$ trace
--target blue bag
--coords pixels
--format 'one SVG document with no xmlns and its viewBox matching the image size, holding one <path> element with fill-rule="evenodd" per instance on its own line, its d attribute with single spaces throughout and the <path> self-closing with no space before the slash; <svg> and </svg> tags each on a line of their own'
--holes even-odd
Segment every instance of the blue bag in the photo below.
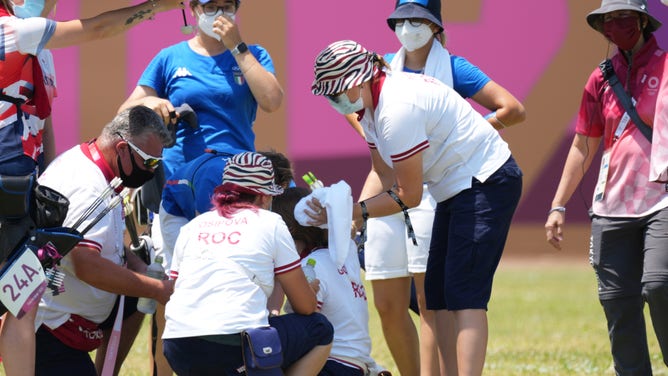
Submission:
<svg viewBox="0 0 668 376">
<path fill-rule="evenodd" d="M 250 329 L 246 330 L 241 333 L 242 341 L 242 353 L 244 360 L 247 376 L 282 376 L 283 374 L 281 367 L 283 360 L 280 338 L 277 331 L 274 327 L 269 326 Z"/>
</svg>

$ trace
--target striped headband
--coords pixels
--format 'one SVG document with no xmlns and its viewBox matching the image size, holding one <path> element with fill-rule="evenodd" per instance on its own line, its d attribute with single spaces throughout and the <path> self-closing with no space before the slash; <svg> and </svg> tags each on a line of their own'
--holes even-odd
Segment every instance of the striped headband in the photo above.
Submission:
<svg viewBox="0 0 668 376">
<path fill-rule="evenodd" d="M 314 65 L 314 70 L 315 78 L 311 88 L 314 95 L 331 95 L 339 93 L 361 84 L 369 80 L 373 77 L 374 70 L 373 61 L 373 54 L 369 53 L 366 49 L 355 41 L 347 40 L 342 40 L 331 44 L 324 49 L 317 57 Z"/>
<path fill-rule="evenodd" d="M 275 196 L 283 193 L 283 188 L 275 184 L 273 166 L 270 160 L 264 156 L 260 154 L 252 152 L 244 152 L 230 157 L 227 161 L 223 174 L 223 187 L 239 191 L 253 194 Z"/>
</svg>

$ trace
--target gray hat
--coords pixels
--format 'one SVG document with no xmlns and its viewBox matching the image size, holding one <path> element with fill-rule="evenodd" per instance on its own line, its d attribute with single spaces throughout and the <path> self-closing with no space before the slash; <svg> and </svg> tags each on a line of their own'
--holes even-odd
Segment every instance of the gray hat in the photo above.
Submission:
<svg viewBox="0 0 668 376">
<path fill-rule="evenodd" d="M 603 33 L 602 24 L 603 15 L 607 13 L 619 10 L 630 10 L 645 14 L 649 18 L 649 23 L 645 30 L 653 32 L 659 28 L 663 24 L 647 12 L 647 0 L 602 0 L 601 5 L 599 8 L 588 14 L 586 18 L 588 23 L 591 27 L 599 32 Z"/>
</svg>

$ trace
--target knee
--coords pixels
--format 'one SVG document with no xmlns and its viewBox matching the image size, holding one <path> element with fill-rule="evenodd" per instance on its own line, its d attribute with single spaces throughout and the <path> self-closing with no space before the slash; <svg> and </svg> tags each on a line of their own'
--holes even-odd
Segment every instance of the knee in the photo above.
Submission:
<svg viewBox="0 0 668 376">
<path fill-rule="evenodd" d="M 396 295 L 392 298 L 387 296 L 379 297 L 378 298 L 374 297 L 374 305 L 378 313 L 381 318 L 397 317 L 398 316 L 407 315 L 409 304 L 408 299 Z M 419 308 L 422 309 L 421 305 Z"/>
<path fill-rule="evenodd" d="M 664 281 L 653 281 L 644 283 L 642 289 L 642 295 L 645 300 L 646 301 L 651 304 L 654 301 L 664 301 L 668 300 L 668 282 Z"/>
<path fill-rule="evenodd" d="M 330 344 L 333 340 L 334 329 L 332 325 L 328 319 L 323 315 L 319 313 L 312 313 L 313 320 L 309 332 L 314 338 L 318 338 L 317 345 L 326 345 Z"/>
</svg>

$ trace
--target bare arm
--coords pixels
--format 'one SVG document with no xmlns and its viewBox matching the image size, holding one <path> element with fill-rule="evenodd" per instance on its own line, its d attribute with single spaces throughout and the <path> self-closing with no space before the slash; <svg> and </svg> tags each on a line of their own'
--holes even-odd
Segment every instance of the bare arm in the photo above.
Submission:
<svg viewBox="0 0 668 376">
<path fill-rule="evenodd" d="M 281 311 L 283 304 L 285 296 L 281 284 L 276 277 L 274 285 L 274 289 L 268 299 L 267 304 L 267 308 L 271 315 L 279 315 Z"/>
<path fill-rule="evenodd" d="M 471 97 L 475 102 L 492 111 L 496 111 L 496 116 L 488 119 L 495 129 L 500 129 L 514 125 L 525 120 L 526 115 L 524 106 L 508 91 L 494 81 L 489 81 L 484 87 Z"/>
<path fill-rule="evenodd" d="M 357 115 L 358 114 L 354 113 L 352 114 L 344 115 L 344 116 L 348 123 L 352 126 L 353 130 L 357 133 L 364 139 L 365 137 L 364 132 L 361 125 L 357 119 Z"/>
<path fill-rule="evenodd" d="M 295 313 L 307 315 L 316 312 L 317 304 L 316 294 L 313 288 L 308 283 L 301 268 L 297 268 L 290 271 L 280 274 L 276 276 L 285 293 L 286 296 Z M 313 283 L 320 283 L 317 280 Z"/>
<path fill-rule="evenodd" d="M 68 256 L 71 258 L 76 276 L 83 281 L 95 287 L 109 292 L 131 296 L 147 297 L 155 299 L 162 304 L 166 304 L 173 290 L 174 281 L 162 280 L 157 280 L 132 271 L 116 264 L 104 258 L 95 250 L 83 247 L 75 247 Z"/>
<path fill-rule="evenodd" d="M 45 119 L 43 137 L 44 169 L 55 159 L 56 155 L 55 138 L 55 134 L 53 130 L 52 119 L 51 115 Z"/>
<path fill-rule="evenodd" d="M 182 0 L 150 0 L 141 4 L 109 11 L 88 19 L 66 21 L 62 22 L 57 22 L 55 32 L 46 44 L 45 48 L 49 49 L 66 47 L 80 44 L 86 42 L 109 37 L 119 34 L 160 12 L 171 10 L 182 6 Z"/>
<path fill-rule="evenodd" d="M 394 185 L 395 181 L 394 171 L 382 159 L 379 153 L 376 150 L 370 149 L 371 154 L 372 166 L 366 179 L 360 195 L 360 200 L 364 200 L 377 195 L 389 189 Z"/>
<path fill-rule="evenodd" d="M 422 156 L 422 152 L 400 162 L 395 163 L 392 170 L 394 174 L 394 186 L 393 190 L 405 205 L 410 208 L 418 206 L 421 200 L 423 191 Z M 401 208 L 389 194 L 378 194 L 364 200 L 370 217 L 380 217 L 399 212 Z M 372 172 L 384 171 L 389 168 L 382 160 L 376 150 L 372 150 Z M 362 218 L 361 206 L 355 205 L 353 209 L 353 219 L 356 220 Z M 368 178 L 363 189 L 363 195 L 372 191 L 366 190 L 369 180 Z M 383 186 L 382 192 L 390 188 L 386 186 Z"/>
<path fill-rule="evenodd" d="M 565 206 L 568 201 L 581 181 L 584 175 L 589 168 L 600 144 L 601 138 L 594 138 L 576 134 L 568 154 L 557 190 L 552 202 L 552 207 Z M 548 215 L 547 221 L 545 225 L 547 241 L 557 249 L 561 249 L 560 243 L 563 238 L 563 227 L 565 220 L 565 212 L 554 211 Z"/>
</svg>

